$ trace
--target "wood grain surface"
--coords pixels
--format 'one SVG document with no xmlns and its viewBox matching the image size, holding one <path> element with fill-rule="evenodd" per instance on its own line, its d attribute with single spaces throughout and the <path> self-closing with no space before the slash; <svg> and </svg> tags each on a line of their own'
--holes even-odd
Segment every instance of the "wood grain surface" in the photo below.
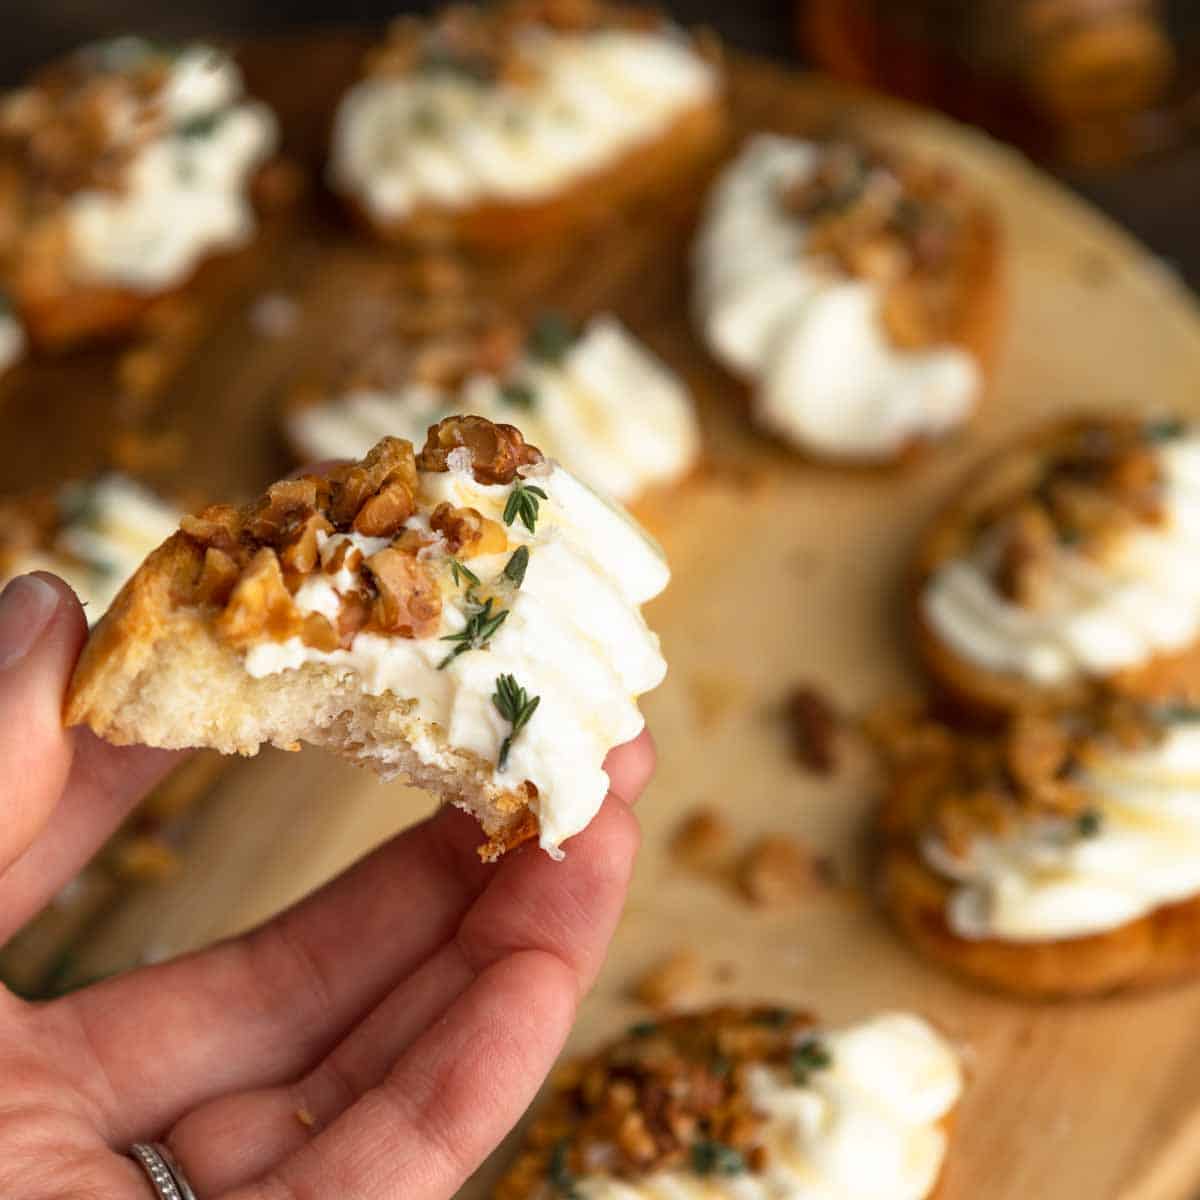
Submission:
<svg viewBox="0 0 1200 1200">
<path fill-rule="evenodd" d="M 675 568 L 673 588 L 649 610 L 672 667 L 668 682 L 644 704 L 660 748 L 661 770 L 640 808 L 647 837 L 627 911 L 600 985 L 586 1004 L 571 1047 L 586 1048 L 640 1014 L 629 988 L 642 970 L 687 945 L 705 966 L 696 999 L 764 998 L 812 1006 L 832 1024 L 895 1005 L 923 1011 L 963 1045 L 971 1073 L 941 1200 L 1167 1200 L 1191 1196 L 1200 1181 L 1200 997 L 1197 987 L 1062 1007 L 1024 1006 L 970 990 L 917 961 L 891 934 L 871 903 L 865 844 L 878 783 L 870 756 L 847 734 L 833 776 L 819 779 L 797 765 L 779 709 L 794 685 L 813 682 L 851 714 L 918 682 L 901 634 L 900 579 L 917 531 L 946 489 L 1003 436 L 1039 417 L 1077 407 L 1197 410 L 1200 322 L 1190 300 L 1123 235 L 1006 150 L 946 122 L 741 59 L 730 65 L 737 130 L 805 130 L 838 119 L 950 157 L 994 203 L 1007 237 L 1011 317 L 990 396 L 974 428 L 933 457 L 902 470 L 844 470 L 805 462 L 748 431 L 738 390 L 706 356 L 688 324 L 686 257 L 689 227 L 705 181 L 691 181 L 669 202 L 618 221 L 585 244 L 541 250 L 487 272 L 487 286 L 525 312 L 554 304 L 580 315 L 611 308 L 690 381 L 702 410 L 709 463 L 682 491 L 644 507 Z M 0 383 L 6 490 L 95 464 L 106 434 L 122 427 L 183 433 L 187 452 L 164 476 L 210 494 L 247 494 L 286 465 L 274 415 L 288 381 L 340 352 L 355 325 L 374 319 L 396 269 L 388 255 L 350 232 L 316 190 L 293 218 L 275 222 L 260 246 L 206 274 L 198 339 L 167 387 L 136 402 L 120 393 L 111 352 L 22 368 Z M 203 944 L 262 920 L 431 807 L 430 799 L 307 751 L 264 754 L 227 772 L 198 818 L 183 871 L 172 884 L 131 897 L 80 949 L 75 967 L 82 977 Z M 683 817 L 698 805 L 720 806 L 734 824 L 739 848 L 765 832 L 796 834 L 836 863 L 838 883 L 794 907 L 765 913 L 748 907 L 722 879 L 699 879 L 675 863 L 666 844 Z M 248 62 L 256 88 L 281 109 L 298 157 L 312 159 L 334 94 L 356 57 L 353 43 L 326 39 L 259 48 Z M 282 293 L 299 304 L 299 324 L 286 338 L 265 339 L 248 317 L 256 298 Z M 504 1148 L 463 1194 L 482 1197 L 504 1159 Z"/>
</svg>

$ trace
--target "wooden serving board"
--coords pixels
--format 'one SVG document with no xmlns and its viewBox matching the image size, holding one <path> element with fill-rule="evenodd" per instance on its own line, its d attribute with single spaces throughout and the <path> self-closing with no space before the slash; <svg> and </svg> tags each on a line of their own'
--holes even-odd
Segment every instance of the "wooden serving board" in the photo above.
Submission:
<svg viewBox="0 0 1200 1200">
<path fill-rule="evenodd" d="M 1200 987 L 1063 1007 L 1033 1007 L 974 992 L 922 964 L 897 942 L 872 906 L 862 848 L 879 782 L 867 752 L 846 737 L 835 775 L 818 779 L 798 767 L 777 710 L 794 684 L 812 681 L 851 713 L 918 682 L 901 633 L 900 579 L 917 530 L 951 483 L 1000 438 L 1035 419 L 1084 404 L 1110 409 L 1199 408 L 1200 319 L 1184 291 L 1120 232 L 999 145 L 933 117 L 741 59 L 730 64 L 737 129 L 809 130 L 833 118 L 949 157 L 995 205 L 1006 234 L 1012 314 L 988 404 L 970 434 L 912 468 L 868 472 L 808 464 L 748 432 L 738 391 L 705 354 L 688 325 L 686 249 L 701 180 L 660 209 L 623 220 L 572 253 L 538 253 L 491 277 L 491 285 L 523 310 L 557 304 L 579 315 L 611 308 L 690 381 L 701 407 L 711 464 L 678 495 L 646 510 L 674 565 L 674 586 L 649 612 L 672 666 L 668 682 L 644 704 L 661 752 L 660 772 L 640 808 L 647 837 L 627 910 L 601 983 L 586 1004 L 570 1049 L 582 1050 L 641 1014 L 628 991 L 641 971 L 687 944 L 700 954 L 707 976 L 697 998 L 762 997 L 814 1007 L 831 1024 L 897 1005 L 925 1012 L 963 1044 L 972 1073 L 941 1195 L 944 1200 L 1169 1199 L 1200 1191 Z M 348 231 L 325 201 L 311 197 L 301 212 L 201 283 L 209 304 L 198 346 L 162 397 L 122 408 L 108 354 L 20 369 L 0 386 L 6 488 L 94 463 L 101 434 L 119 421 L 184 433 L 187 451 L 172 479 L 211 492 L 248 493 L 286 464 L 273 422 L 280 391 L 295 374 L 337 353 L 349 324 L 370 319 L 395 268 L 388 255 Z M 172 885 L 135 895 L 80 949 L 78 971 L 85 976 L 203 944 L 265 918 L 431 807 L 429 799 L 310 752 L 265 754 L 227 772 L 198 821 L 183 873 Z M 720 883 L 696 879 L 673 861 L 666 844 L 685 813 L 701 804 L 722 807 L 743 843 L 774 830 L 799 836 L 836 862 L 839 884 L 788 911 L 756 912 Z M 248 59 L 255 88 L 282 111 L 302 157 L 319 145 L 333 96 L 355 62 L 357 44 L 328 39 L 260 48 Z M 255 332 L 247 314 L 255 298 L 278 291 L 301 306 L 296 330 L 276 341 Z M 503 1150 L 464 1194 L 481 1197 L 503 1161 Z"/>
</svg>

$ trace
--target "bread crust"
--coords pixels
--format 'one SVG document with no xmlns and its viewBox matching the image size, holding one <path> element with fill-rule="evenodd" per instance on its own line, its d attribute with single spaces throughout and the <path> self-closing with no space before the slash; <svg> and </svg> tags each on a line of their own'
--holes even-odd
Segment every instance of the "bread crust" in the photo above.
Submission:
<svg viewBox="0 0 1200 1200">
<path fill-rule="evenodd" d="M 1014 674 L 987 669 L 964 657 L 946 643 L 925 615 L 924 597 L 930 581 L 943 564 L 957 556 L 969 542 L 974 522 L 999 496 L 1029 486 L 1046 457 L 1082 428 L 1102 425 L 1122 434 L 1140 424 L 1128 418 L 1106 418 L 1077 414 L 1034 428 L 972 468 L 959 488 L 928 525 L 918 541 L 907 582 L 907 620 L 916 654 L 938 692 L 958 710 L 990 720 L 1012 712 L 1032 710 L 1061 710 L 1085 704 L 1098 687 L 1140 701 L 1200 701 L 1200 642 L 1177 653 L 1156 655 L 1143 664 L 1102 677 L 1083 677 L 1053 686 L 1036 685 Z"/>
<path fill-rule="evenodd" d="M 341 192 L 355 221 L 383 240 L 396 244 L 453 242 L 479 252 L 506 252 L 536 242 L 567 236 L 598 225 L 637 200 L 648 199 L 677 183 L 680 179 L 714 162 L 728 140 L 729 130 L 723 99 L 719 96 L 681 114 L 661 136 L 632 149 L 598 171 L 589 172 L 547 198 L 522 202 L 489 202 L 462 208 L 426 207 L 398 220 L 382 220 L 369 213 L 356 194 Z"/>
<path fill-rule="evenodd" d="M 953 932 L 946 921 L 946 905 L 954 886 L 926 865 L 913 844 L 889 839 L 881 849 L 878 865 L 879 896 L 885 911 L 899 934 L 925 957 L 956 974 L 986 988 L 1031 1001 L 1071 1000 L 1183 981 L 1200 973 L 1200 896 L 1158 908 L 1143 917 L 1112 930 L 1079 938 L 1030 943 L 988 939 L 964 939 Z"/>
</svg>

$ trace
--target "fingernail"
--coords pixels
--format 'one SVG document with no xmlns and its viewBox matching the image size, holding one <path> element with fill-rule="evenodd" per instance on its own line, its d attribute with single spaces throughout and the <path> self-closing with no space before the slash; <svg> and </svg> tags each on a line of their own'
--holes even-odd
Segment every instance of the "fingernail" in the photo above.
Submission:
<svg viewBox="0 0 1200 1200">
<path fill-rule="evenodd" d="M 12 579 L 0 595 L 0 670 L 8 669 L 26 656 L 55 613 L 59 600 L 58 592 L 49 582 L 35 575 L 25 575 Z"/>
</svg>

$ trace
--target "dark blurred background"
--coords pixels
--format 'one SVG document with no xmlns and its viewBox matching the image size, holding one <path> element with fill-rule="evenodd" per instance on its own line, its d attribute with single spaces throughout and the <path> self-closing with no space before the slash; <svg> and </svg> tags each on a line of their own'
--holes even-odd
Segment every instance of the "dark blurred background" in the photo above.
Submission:
<svg viewBox="0 0 1200 1200">
<path fill-rule="evenodd" d="M 41 62 L 89 40 L 134 31 L 171 39 L 202 35 L 278 34 L 305 28 L 380 24 L 400 12 L 426 12 L 436 4 L 417 0 L 173 0 L 169 5 L 151 0 L 0 0 L 0 10 L 10 13 L 0 45 L 0 83 L 14 83 Z M 1187 128 L 1168 149 L 1101 170 L 1078 168 L 1062 162 L 1048 164 L 1057 174 L 1140 237 L 1168 265 L 1200 290 L 1200 57 L 1200 0 L 1162 0 L 1163 21 L 1180 54 L 1180 75 L 1186 87 L 1197 79 L 1197 102 Z M 796 35 L 796 4 L 791 0 L 669 0 L 659 5 L 684 24 L 706 24 L 717 30 L 728 45 L 785 62 L 807 65 Z M 1002 6 L 1007 0 L 870 0 L 890 12 L 924 8 L 947 28 L 955 23 L 971 25 L 974 11 Z M 1099 0 L 1023 0 L 1050 6 L 1104 7 Z M 834 8 L 843 0 L 808 0 Z"/>
</svg>

